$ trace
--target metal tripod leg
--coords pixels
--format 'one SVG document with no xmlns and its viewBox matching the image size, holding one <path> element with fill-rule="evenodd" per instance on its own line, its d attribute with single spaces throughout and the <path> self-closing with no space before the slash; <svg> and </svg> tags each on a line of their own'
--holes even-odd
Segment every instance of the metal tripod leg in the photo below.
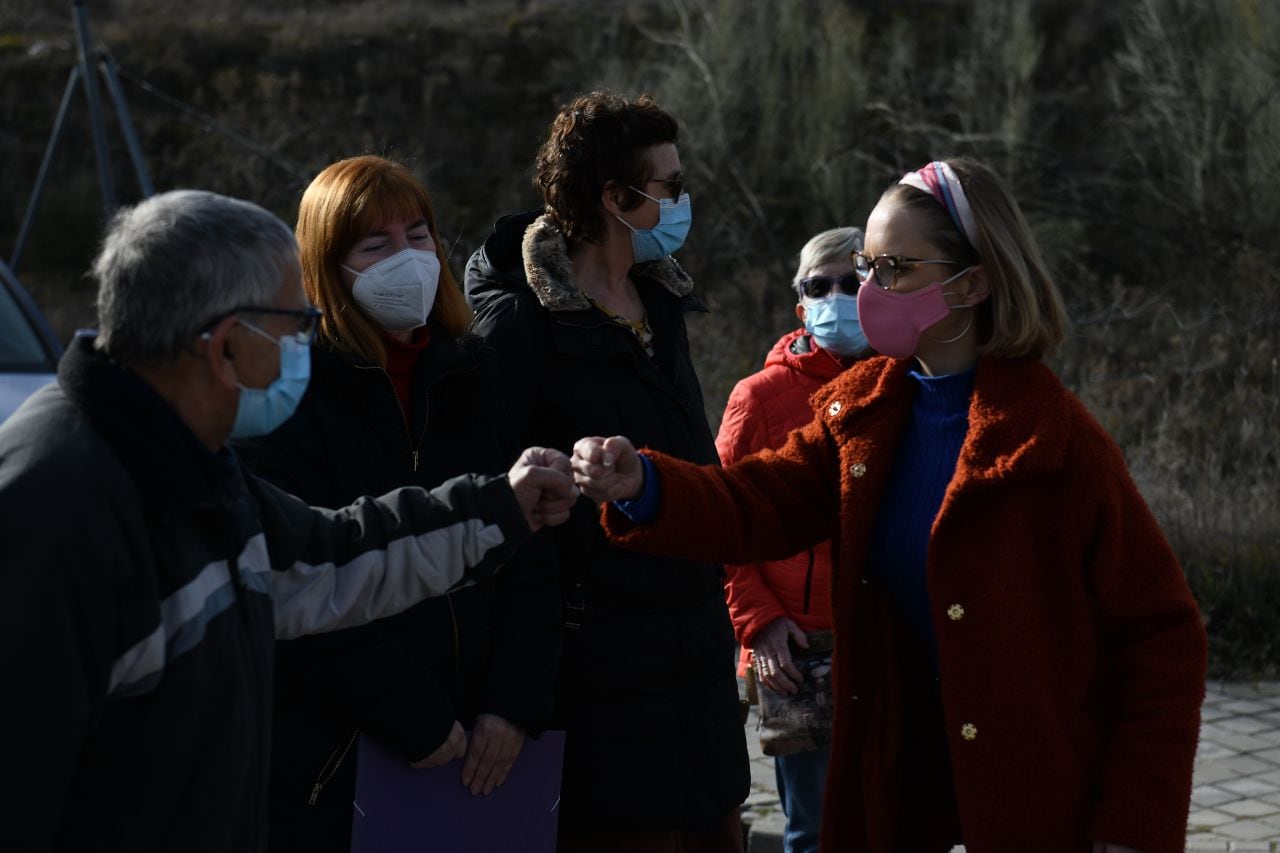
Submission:
<svg viewBox="0 0 1280 853">
<path fill-rule="evenodd" d="M 37 174 L 35 185 L 32 191 L 9 264 L 12 271 L 16 274 L 19 268 L 20 262 L 47 179 L 51 163 L 62 134 L 70 104 L 81 75 L 80 66 L 74 66 L 71 70 L 61 103 L 57 113 L 53 129 Z"/>
<path fill-rule="evenodd" d="M 142 197 L 148 197 L 154 194 L 154 189 L 148 174 L 139 141 L 120 84 L 114 59 L 104 50 L 99 51 L 99 67 L 103 75 L 105 86 L 114 106 L 117 118 L 138 182 Z"/>
<path fill-rule="evenodd" d="M 45 187 L 53 159 L 62 136 L 71 102 L 77 85 L 82 85 L 89 108 L 91 129 L 105 214 L 109 218 L 117 206 L 116 188 L 110 162 L 105 121 L 94 68 L 95 64 L 114 107 L 127 150 L 143 197 L 154 195 L 154 189 L 146 167 L 141 148 L 120 84 L 114 60 L 105 50 L 93 48 L 83 0 L 71 0 L 72 9 L 79 50 L 77 64 L 72 68 L 54 124 L 53 130 L 45 151 L 8 266 L 16 275 Z"/>
<path fill-rule="evenodd" d="M 78 43 L 79 63 L 83 85 L 89 109 L 91 130 L 96 155 L 105 216 L 109 218 L 118 206 L 110 163 L 105 126 L 96 77 L 92 72 L 91 59 L 93 52 L 83 0 L 73 0 L 72 4 Z"/>
</svg>

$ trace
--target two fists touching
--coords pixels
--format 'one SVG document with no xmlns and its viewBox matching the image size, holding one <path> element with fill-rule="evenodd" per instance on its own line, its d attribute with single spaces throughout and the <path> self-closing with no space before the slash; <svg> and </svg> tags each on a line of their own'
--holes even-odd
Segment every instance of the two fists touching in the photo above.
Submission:
<svg viewBox="0 0 1280 853">
<path fill-rule="evenodd" d="M 526 449 L 508 472 L 508 480 L 532 530 L 565 522 L 580 493 L 599 503 L 639 498 L 644 484 L 644 470 L 635 447 L 624 436 L 582 438 L 575 444 L 572 459 L 559 451 L 550 448 L 534 447 Z"/>
</svg>

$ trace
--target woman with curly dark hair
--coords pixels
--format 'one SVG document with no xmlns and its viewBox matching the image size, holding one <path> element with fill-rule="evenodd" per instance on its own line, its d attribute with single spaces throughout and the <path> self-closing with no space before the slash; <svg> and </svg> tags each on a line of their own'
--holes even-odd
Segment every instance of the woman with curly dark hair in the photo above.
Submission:
<svg viewBox="0 0 1280 853">
<path fill-rule="evenodd" d="M 692 281 L 669 254 L 679 248 L 690 225 L 691 211 L 677 146 L 678 124 L 648 96 L 631 100 L 603 91 L 580 96 L 559 112 L 538 155 L 534 181 L 546 210 L 505 217 L 467 266 L 465 289 L 476 314 L 475 329 L 502 353 L 506 404 L 518 436 L 568 451 L 579 436 L 625 432 L 639 443 L 705 464 L 718 458 L 689 352 L 684 313 L 707 310 L 692 293 Z M 721 569 L 714 563 L 642 556 L 612 547 L 604 540 L 592 503 L 583 499 L 556 544 L 564 605 L 564 644 L 554 722 L 568 731 L 558 847 L 562 851 L 685 851 L 740 853 L 742 846 L 738 807 L 748 793 L 749 775 L 733 665 L 733 636 L 723 595 Z"/>
</svg>

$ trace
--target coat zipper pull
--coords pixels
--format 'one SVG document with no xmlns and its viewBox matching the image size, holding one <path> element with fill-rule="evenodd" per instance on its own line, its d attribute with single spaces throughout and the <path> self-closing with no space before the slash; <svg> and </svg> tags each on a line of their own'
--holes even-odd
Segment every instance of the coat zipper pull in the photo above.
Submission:
<svg viewBox="0 0 1280 853">
<path fill-rule="evenodd" d="M 334 750 L 323 765 L 311 791 L 308 801 L 308 806 L 314 806 L 323 787 L 338 771 L 346 755 L 355 743 L 361 729 L 357 728 L 353 732 L 351 737 L 346 746 Z"/>
<path fill-rule="evenodd" d="M 418 471 L 419 459 L 419 451 L 415 449 L 412 453 L 412 466 L 415 473 Z"/>
</svg>

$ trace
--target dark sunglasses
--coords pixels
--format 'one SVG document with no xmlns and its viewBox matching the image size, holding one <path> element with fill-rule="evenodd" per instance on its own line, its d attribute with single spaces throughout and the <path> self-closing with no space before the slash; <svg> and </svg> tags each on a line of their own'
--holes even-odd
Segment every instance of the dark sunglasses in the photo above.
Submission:
<svg viewBox="0 0 1280 853">
<path fill-rule="evenodd" d="M 669 179 L 652 178 L 647 183 L 657 183 L 666 184 L 668 191 L 668 198 L 678 201 L 680 197 L 687 189 L 687 185 L 685 176 L 681 175 L 675 178 Z"/>
<path fill-rule="evenodd" d="M 846 295 L 855 295 L 861 283 L 859 278 L 853 271 L 837 277 L 821 275 L 811 276 L 802 279 L 796 284 L 804 297 L 811 298 L 822 298 L 827 296 L 834 287 Z"/>
</svg>

